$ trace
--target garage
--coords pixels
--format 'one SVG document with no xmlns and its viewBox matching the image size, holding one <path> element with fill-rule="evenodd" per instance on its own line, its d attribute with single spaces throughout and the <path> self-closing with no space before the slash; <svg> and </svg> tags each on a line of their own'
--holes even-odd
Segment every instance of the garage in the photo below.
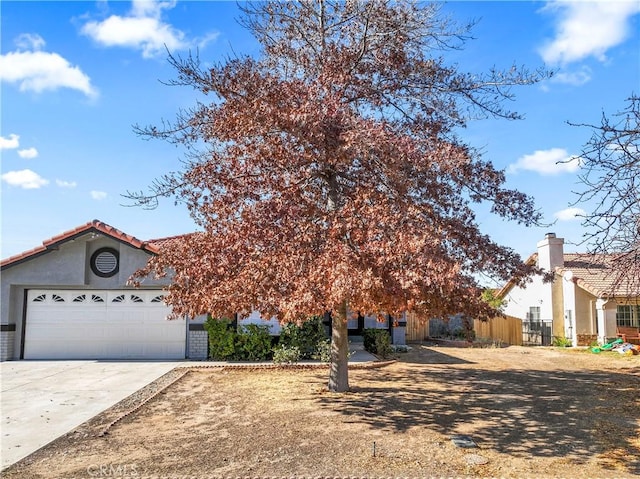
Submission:
<svg viewBox="0 0 640 479">
<path fill-rule="evenodd" d="M 27 291 L 24 331 L 24 359 L 185 359 L 185 320 L 166 320 L 170 310 L 164 303 L 162 290 L 101 290 L 31 289 Z"/>
</svg>

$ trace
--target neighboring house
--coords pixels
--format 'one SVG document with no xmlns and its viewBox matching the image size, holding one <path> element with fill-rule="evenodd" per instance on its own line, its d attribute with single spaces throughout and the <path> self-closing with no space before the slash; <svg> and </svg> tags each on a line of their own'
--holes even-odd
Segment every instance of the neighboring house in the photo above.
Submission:
<svg viewBox="0 0 640 479">
<path fill-rule="evenodd" d="M 514 282 L 509 282 L 499 291 L 498 296 L 507 302 L 503 313 L 523 320 L 523 326 L 529 330 L 549 326 L 551 336 L 568 338 L 573 346 L 588 345 L 595 341 L 602 343 L 609 338 L 616 338 L 617 326 L 629 326 L 640 327 L 640 291 L 630 291 L 623 285 L 614 286 L 614 275 L 609 265 L 611 257 L 606 255 L 597 255 L 564 253 L 564 239 L 556 237 L 555 233 L 549 233 L 537 245 L 537 251 L 526 262 L 535 263 L 546 271 L 553 272 L 553 281 L 545 283 L 541 276 L 534 277 L 532 281 L 523 287 L 515 286 Z"/>
<path fill-rule="evenodd" d="M 204 315 L 189 321 L 166 319 L 171 311 L 163 301 L 169 279 L 154 280 L 147 277 L 139 289 L 126 285 L 130 276 L 163 248 L 170 247 L 174 237 L 148 241 L 142 241 L 100 221 L 95 220 L 44 241 L 41 246 L 3 260 L 1 266 L 0 360 L 23 359 L 207 359 L 207 334 L 203 327 Z M 256 311 L 246 318 L 240 318 L 239 324 L 258 323 L 272 325 L 271 334 L 279 334 L 280 327 L 277 320 L 263 321 Z M 387 327 L 371 318 L 349 321 L 350 332 L 358 332 L 362 326 Z M 404 344 L 404 327 L 393 329 L 394 342 Z"/>
</svg>

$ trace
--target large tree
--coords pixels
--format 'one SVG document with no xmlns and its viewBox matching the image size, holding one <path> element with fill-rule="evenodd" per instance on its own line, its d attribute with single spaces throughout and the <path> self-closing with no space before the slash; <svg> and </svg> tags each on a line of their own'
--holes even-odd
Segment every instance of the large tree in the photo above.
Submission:
<svg viewBox="0 0 640 479">
<path fill-rule="evenodd" d="M 627 100 L 627 107 L 611 116 L 603 112 L 600 125 L 569 123 L 575 126 L 586 127 L 592 131 L 592 135 L 583 148 L 581 155 L 581 172 L 579 177 L 583 188 L 577 192 L 578 196 L 577 204 L 583 204 L 588 210 L 584 217 L 583 225 L 588 229 L 584 239 L 591 253 L 600 257 L 599 261 L 605 261 L 612 271 L 615 288 L 619 294 L 628 294 L 636 297 L 640 292 L 640 97 L 632 94 Z"/>
<path fill-rule="evenodd" d="M 179 75 L 172 83 L 192 87 L 209 99 L 179 114 L 175 123 L 139 129 L 140 133 L 188 146 L 189 154 L 182 169 L 157 180 L 149 192 L 130 195 L 142 204 L 151 205 L 160 197 L 171 196 L 185 202 L 202 232 L 189 236 L 152 259 L 140 275 L 173 273 L 168 299 L 176 314 L 192 316 L 209 311 L 216 317 L 257 309 L 268 317 L 275 315 L 282 321 L 301 321 L 311 314 L 332 313 L 332 358 L 328 389 L 339 392 L 348 389 L 347 352 L 347 316 L 350 312 L 384 312 L 395 316 L 411 310 L 426 318 L 462 312 L 477 318 L 493 314 L 476 284 L 477 273 L 524 281 L 533 271 L 513 250 L 497 244 L 479 230 L 472 203 L 489 202 L 494 214 L 529 226 L 541 219 L 530 197 L 504 187 L 505 176 L 457 138 L 454 132 L 472 117 L 519 118 L 516 113 L 503 109 L 502 100 L 511 98 L 510 87 L 538 82 L 545 74 L 514 68 L 482 75 L 460 72 L 456 65 L 448 65 L 442 55 L 449 49 L 462 47 L 470 27 L 457 28 L 441 15 L 440 6 L 414 2 L 305 0 L 297 2 L 264 2 L 242 6 L 243 22 L 263 48 L 259 57 L 236 57 L 204 70 L 196 58 L 170 58 Z"/>
</svg>

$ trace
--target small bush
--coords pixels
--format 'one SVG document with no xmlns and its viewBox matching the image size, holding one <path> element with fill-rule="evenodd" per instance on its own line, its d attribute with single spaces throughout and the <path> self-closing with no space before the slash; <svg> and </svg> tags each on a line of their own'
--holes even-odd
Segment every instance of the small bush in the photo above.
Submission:
<svg viewBox="0 0 640 479">
<path fill-rule="evenodd" d="M 412 348 L 407 345 L 391 345 L 391 348 L 392 352 L 397 353 L 408 353 L 411 349 Z"/>
<path fill-rule="evenodd" d="M 451 337 L 457 339 L 465 339 L 465 328 L 464 317 L 461 315 L 450 316 L 446 324 L 447 330 L 447 334 Z"/>
<path fill-rule="evenodd" d="M 291 364 L 296 363 L 301 359 L 301 354 L 299 348 L 295 346 L 290 346 L 280 345 L 273 349 L 273 362 L 277 364 Z"/>
<path fill-rule="evenodd" d="M 249 324 L 242 327 L 236 338 L 236 346 L 235 351 L 237 360 L 260 361 L 264 361 L 270 359 L 272 354 L 271 337 L 269 333 L 270 326 L 266 325 Z"/>
<path fill-rule="evenodd" d="M 316 350 L 312 357 L 313 359 L 318 360 L 322 362 L 329 363 L 331 362 L 331 339 L 323 339 L 318 342 L 316 346 Z"/>
<path fill-rule="evenodd" d="M 368 328 L 363 330 L 363 338 L 365 350 L 382 358 L 386 358 L 389 357 L 392 351 L 391 346 L 391 342 L 389 332 L 385 329 Z"/>
<path fill-rule="evenodd" d="M 563 337 L 554 337 L 553 340 L 553 346 L 560 347 L 571 347 L 572 343 L 571 339 Z"/>
<path fill-rule="evenodd" d="M 447 324 L 441 319 L 430 319 L 429 322 L 429 335 L 434 338 L 444 338 L 449 334 L 449 330 Z"/>
<path fill-rule="evenodd" d="M 392 351 L 391 349 L 390 334 L 386 331 L 384 332 L 387 334 L 381 334 L 377 335 L 375 342 L 376 350 L 375 354 L 384 359 L 390 356 Z"/>
<path fill-rule="evenodd" d="M 236 334 L 230 321 L 226 319 L 219 319 L 213 318 L 209 315 L 204 325 L 205 330 L 208 332 L 209 348 L 209 357 L 214 360 L 225 361 L 234 359 L 235 353 L 235 338 Z"/>
<path fill-rule="evenodd" d="M 377 329 L 367 328 L 362 331 L 363 343 L 365 350 L 373 353 L 375 346 L 375 337 Z"/>
<path fill-rule="evenodd" d="M 318 344 L 326 339 L 325 333 L 321 317 L 317 316 L 313 316 L 304 322 L 299 326 L 297 324 L 291 323 L 284 325 L 281 331 L 279 344 L 288 347 L 297 347 L 301 355 L 301 359 L 311 359 L 317 352 Z"/>
<path fill-rule="evenodd" d="M 237 360 L 262 361 L 270 359 L 272 348 L 272 339 L 269 333 L 269 326 L 251 324 L 243 326 L 239 332 L 235 330 L 232 322 L 226 319 L 217 319 L 209 316 L 203 328 L 208 332 L 209 344 L 209 357 L 214 360 L 223 361 Z"/>
</svg>

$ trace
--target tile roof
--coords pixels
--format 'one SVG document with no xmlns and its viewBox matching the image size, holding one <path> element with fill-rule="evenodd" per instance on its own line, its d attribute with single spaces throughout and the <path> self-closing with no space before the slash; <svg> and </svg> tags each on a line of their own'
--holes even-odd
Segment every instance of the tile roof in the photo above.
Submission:
<svg viewBox="0 0 640 479">
<path fill-rule="evenodd" d="M 584 253 L 580 254 L 572 253 L 574 254 L 564 254 L 564 266 L 556 268 L 556 273 L 562 275 L 569 271 L 573 274 L 573 281 L 580 287 L 597 297 L 603 298 L 617 296 L 640 296 L 640 292 L 637 285 L 635 285 L 629 280 L 620 279 L 616 272 L 616 268 L 612 263 L 615 261 L 616 255 L 593 255 Z"/>
<path fill-rule="evenodd" d="M 555 268 L 555 272 L 561 276 L 568 271 L 572 271 L 574 283 L 581 288 L 597 297 L 604 298 L 617 296 L 634 297 L 640 296 L 638 285 L 631 280 L 621 280 L 616 273 L 616 268 L 612 263 L 617 255 L 593 255 L 585 253 L 565 253 L 563 256 L 564 266 Z M 497 297 L 504 298 L 515 284 L 515 280 L 511 279 L 498 291 Z M 537 262 L 538 253 L 533 253 L 526 261 L 527 265 Z"/>
<path fill-rule="evenodd" d="M 159 250 L 172 247 L 174 243 L 190 236 L 195 233 L 188 233 L 186 234 L 178 235 L 167 237 L 149 240 L 148 243 L 153 246 L 159 251 Z"/>
<path fill-rule="evenodd" d="M 0 265 L 2 269 L 18 264 L 51 251 L 60 244 L 91 232 L 101 233 L 136 248 L 141 249 L 156 255 L 159 251 L 159 246 L 150 242 L 141 240 L 125 233 L 105 223 L 98 220 L 94 220 L 87 223 L 43 241 L 42 245 L 17 255 L 12 256 L 1 261 Z"/>
</svg>

